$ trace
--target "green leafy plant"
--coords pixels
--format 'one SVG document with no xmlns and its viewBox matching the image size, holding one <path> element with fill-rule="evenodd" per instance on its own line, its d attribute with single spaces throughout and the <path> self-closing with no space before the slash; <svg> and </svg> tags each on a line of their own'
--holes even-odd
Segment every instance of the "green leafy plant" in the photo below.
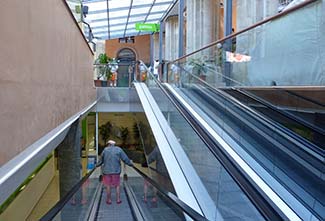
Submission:
<svg viewBox="0 0 325 221">
<path fill-rule="evenodd" d="M 104 142 L 104 144 L 105 146 L 108 140 L 112 135 L 112 131 L 113 127 L 111 123 L 111 122 L 108 121 L 108 122 L 102 125 L 98 128 L 99 130 L 99 132 Z"/>
<path fill-rule="evenodd" d="M 129 138 L 129 131 L 127 127 L 120 127 L 120 138 L 122 141 L 122 145 L 125 146 L 126 142 Z"/>
<path fill-rule="evenodd" d="M 109 65 L 112 61 L 113 63 L 113 59 L 107 56 L 106 53 L 101 53 L 95 61 L 95 66 L 97 70 L 97 79 L 101 79 L 99 78 L 104 77 L 107 79 L 111 79 L 112 75 L 111 69 L 111 65 Z"/>
<path fill-rule="evenodd" d="M 198 76 L 206 74 L 207 70 L 207 67 L 205 63 L 202 59 L 199 58 L 195 59 L 194 58 L 189 61 L 189 65 L 193 67 L 192 71 L 194 75 L 198 75 Z"/>
</svg>

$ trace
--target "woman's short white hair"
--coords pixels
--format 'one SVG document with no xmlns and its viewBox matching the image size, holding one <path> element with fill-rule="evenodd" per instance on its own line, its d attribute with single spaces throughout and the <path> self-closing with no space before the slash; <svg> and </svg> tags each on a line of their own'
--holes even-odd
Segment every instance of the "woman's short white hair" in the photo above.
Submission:
<svg viewBox="0 0 325 221">
<path fill-rule="evenodd" d="M 106 143 L 109 144 L 115 145 L 117 143 L 113 140 L 110 140 Z"/>
</svg>

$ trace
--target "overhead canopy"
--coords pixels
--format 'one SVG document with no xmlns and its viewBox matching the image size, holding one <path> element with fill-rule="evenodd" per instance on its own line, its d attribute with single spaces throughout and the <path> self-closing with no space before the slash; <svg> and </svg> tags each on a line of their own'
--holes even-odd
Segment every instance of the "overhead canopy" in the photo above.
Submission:
<svg viewBox="0 0 325 221">
<path fill-rule="evenodd" d="M 84 20 L 90 25 L 93 34 L 95 38 L 106 39 L 124 38 L 125 37 L 141 35 L 152 33 L 152 31 L 138 31 L 134 28 L 136 23 L 154 23 L 158 24 L 159 22 L 174 4 L 177 0 L 82 0 L 83 6 L 88 6 L 88 14 Z M 89 31 L 86 27 L 86 36 Z"/>
</svg>

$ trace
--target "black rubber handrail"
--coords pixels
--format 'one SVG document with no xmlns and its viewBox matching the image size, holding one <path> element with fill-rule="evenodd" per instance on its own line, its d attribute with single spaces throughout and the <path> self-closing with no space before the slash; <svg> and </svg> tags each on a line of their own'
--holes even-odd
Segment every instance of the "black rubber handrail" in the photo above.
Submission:
<svg viewBox="0 0 325 221">
<path fill-rule="evenodd" d="M 196 133 L 206 145 L 211 152 L 219 161 L 226 170 L 242 190 L 264 217 L 268 220 L 285 220 L 286 218 L 284 214 L 280 214 L 270 203 L 264 197 L 257 188 L 257 187 L 253 185 L 249 179 L 245 176 L 245 172 L 238 168 L 233 160 L 223 149 L 220 144 L 216 142 L 206 130 L 200 125 L 196 121 L 195 117 L 191 115 L 181 103 L 180 104 L 177 98 L 176 98 L 167 91 L 161 83 L 161 82 L 157 80 L 146 66 L 148 72 L 152 79 L 156 82 L 158 86 L 175 107 L 179 112 L 186 120 Z M 145 64 L 141 61 L 140 62 L 144 64 Z"/>
<path fill-rule="evenodd" d="M 272 121 L 267 120 L 269 121 L 265 122 L 271 125 L 271 126 L 276 128 L 287 135 L 297 140 L 303 145 L 305 145 L 317 154 L 323 157 L 324 157 L 324 152 L 321 147 L 317 145 L 312 143 L 305 138 L 298 135 L 286 128 L 281 125 L 276 124 Z M 194 78 L 204 85 L 208 88 L 222 96 L 225 99 L 229 101 L 225 95 L 221 93 L 222 92 L 218 89 L 213 87 L 205 81 L 194 75 L 181 67 L 177 65 L 175 65 L 179 68 L 180 68 L 193 78 Z M 235 88 L 234 89 L 247 96 L 250 96 L 243 93 L 245 93 Z M 248 113 L 248 110 L 244 110 L 242 107 L 241 110 L 247 113 Z M 258 117 L 257 116 L 258 120 L 262 120 L 262 118 Z M 255 99 L 251 96 L 252 99 L 257 101 L 257 99 Z M 295 121 L 296 121 L 294 117 L 294 119 L 290 118 L 291 119 Z M 262 101 L 258 101 L 259 102 L 263 104 Z M 317 130 L 313 130 L 317 132 L 319 131 Z M 284 116 L 289 117 L 289 116 L 284 115 Z M 320 130 L 320 134 L 322 134 Z M 265 104 L 266 106 L 266 101 Z"/>
<path fill-rule="evenodd" d="M 136 167 L 134 165 L 133 168 L 138 173 L 160 192 L 164 198 L 174 206 L 182 211 L 192 218 L 194 220 L 203 221 L 207 221 L 209 220 L 190 207 L 176 196 L 172 193 L 165 190 L 161 188 L 159 184 L 144 173 Z"/>
<path fill-rule="evenodd" d="M 241 89 L 234 88 L 235 90 L 244 95 L 252 99 L 257 102 L 262 104 L 282 115 L 295 121 L 299 124 L 311 130 L 324 136 L 325 136 L 325 131 L 321 128 L 317 126 L 313 125 L 308 122 L 285 111 L 279 109 L 269 102 L 249 92 L 245 91 Z"/>
<path fill-rule="evenodd" d="M 269 128 L 272 131 L 278 134 L 285 139 L 289 139 L 284 137 L 286 135 L 295 140 L 299 143 L 295 145 L 300 148 L 300 150 L 295 152 L 297 155 L 307 157 L 306 159 L 308 159 L 312 160 L 318 164 L 313 165 L 318 167 L 318 169 L 321 163 L 319 158 L 314 156 L 316 155 L 321 157 L 322 159 L 324 156 L 324 152 L 321 147 L 315 144 L 303 137 L 293 132 L 279 123 L 277 123 L 261 114 L 256 112 L 256 113 L 247 108 L 247 105 L 246 105 L 241 102 L 238 102 L 242 105 L 236 105 L 238 109 L 242 111 L 252 117 L 257 121 L 263 124 Z M 226 97 L 225 92 L 222 91 L 213 87 L 205 82 L 204 81 L 204 85 L 217 95 L 221 96 L 221 97 L 229 102 L 232 102 L 231 99 L 227 98 L 227 96 L 233 97 L 233 96 L 227 93 Z M 312 151 L 314 153 L 312 154 L 305 150 L 305 147 Z M 306 156 L 311 156 L 309 157 Z"/>
<path fill-rule="evenodd" d="M 96 167 L 95 167 L 82 178 L 78 183 L 74 185 L 70 191 L 60 200 L 39 220 L 42 221 L 49 221 L 53 219 L 62 209 L 65 205 L 74 195 L 81 187 L 86 180 L 88 179 L 91 174 L 95 171 Z"/>
<path fill-rule="evenodd" d="M 324 165 L 323 159 L 324 155 L 324 152 L 320 152 L 319 155 L 321 158 L 316 157 L 313 155 L 309 153 L 304 149 L 299 147 L 295 149 L 291 147 L 287 148 L 289 150 L 293 152 L 298 156 L 304 159 L 304 161 L 309 163 L 313 167 L 321 173 L 323 171 Z M 299 200 L 308 210 L 313 211 L 314 211 L 314 209 L 303 201 L 301 201 L 301 197 L 295 192 L 290 189 L 287 184 L 284 184 L 284 186 L 289 189 L 287 190 L 290 192 L 299 199 Z M 279 125 L 274 122 L 268 120 L 272 126 L 271 128 L 274 127 L 280 127 L 277 129 L 281 129 L 282 125 Z M 310 212 L 312 213 L 317 217 L 321 219 L 320 216 L 316 213 Z M 211 90 L 211 91 L 205 93 L 209 93 L 213 94 L 216 93 Z M 236 112 L 236 116 L 237 115 L 241 116 L 243 114 Z M 220 92 L 215 96 L 223 96 Z M 242 122 L 244 122 L 239 118 L 236 119 Z M 258 122 L 259 118 L 259 117 L 255 118 Z M 288 130 L 290 129 L 285 128 L 282 129 L 290 131 Z M 314 144 L 310 143 L 309 142 L 310 145 L 315 146 Z M 309 148 L 311 147 L 307 146 L 305 147 Z M 306 168 L 310 168 L 309 166 Z M 279 149 L 282 150 L 282 148 Z M 310 141 L 305 141 L 308 142 Z M 279 160 L 274 160 L 277 161 Z"/>
<path fill-rule="evenodd" d="M 319 102 L 310 98 L 308 98 L 302 95 L 296 93 L 292 91 L 281 89 L 283 88 L 277 88 L 275 89 L 282 90 L 283 90 L 288 93 L 292 95 L 300 98 L 304 100 L 317 105 L 323 107 L 325 107 L 325 104 Z"/>
</svg>

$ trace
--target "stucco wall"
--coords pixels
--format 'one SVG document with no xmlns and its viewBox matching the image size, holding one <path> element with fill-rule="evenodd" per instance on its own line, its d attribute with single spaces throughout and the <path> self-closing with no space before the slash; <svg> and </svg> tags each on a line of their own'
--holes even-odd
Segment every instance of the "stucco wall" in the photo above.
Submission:
<svg viewBox="0 0 325 221">
<path fill-rule="evenodd" d="M 70 14 L 62 0 L 36 0 L 32 1 L 10 0 L 1 0 L 0 5 L 0 121 L 0 166 L 6 162 L 71 116 L 95 100 L 95 91 L 92 80 L 92 66 L 93 56 Z"/>
<path fill-rule="evenodd" d="M 119 44 L 118 39 L 107 40 L 106 43 L 106 54 L 110 57 L 117 57 L 117 54 L 121 49 L 126 48 L 131 48 L 136 54 L 136 58 L 137 60 L 141 60 L 146 63 L 150 63 L 150 35 L 143 35 L 141 36 L 136 36 L 135 39 L 135 43 L 120 43 Z"/>
</svg>

